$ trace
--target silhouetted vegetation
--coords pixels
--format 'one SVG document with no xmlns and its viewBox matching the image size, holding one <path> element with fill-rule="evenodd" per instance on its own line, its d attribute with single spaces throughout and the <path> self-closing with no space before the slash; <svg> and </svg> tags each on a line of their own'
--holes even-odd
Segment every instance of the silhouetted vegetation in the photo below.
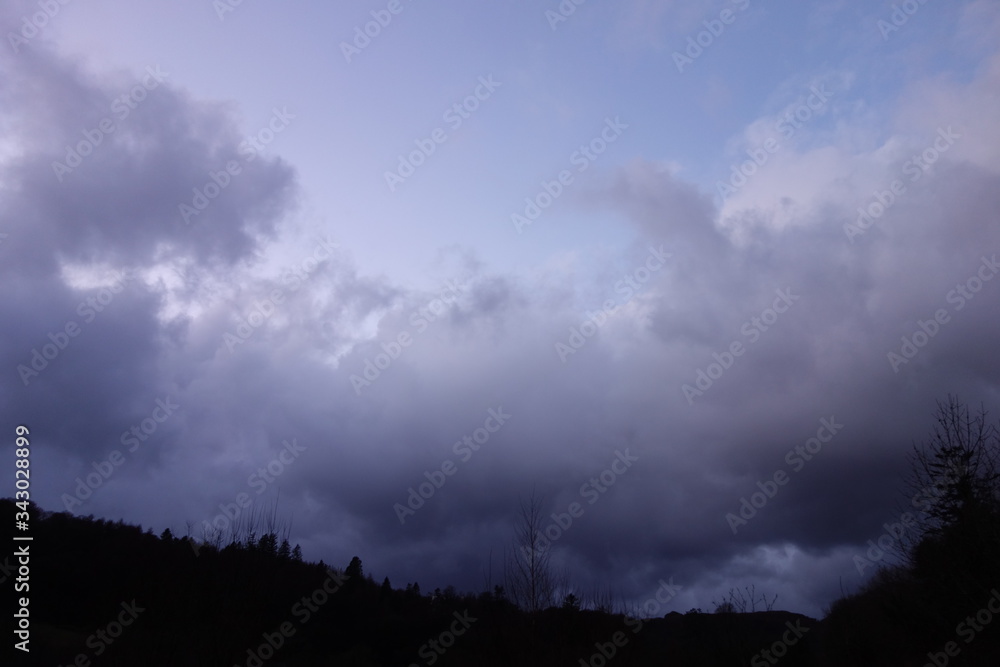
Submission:
<svg viewBox="0 0 1000 667">
<path fill-rule="evenodd" d="M 982 409 L 974 415 L 956 399 L 940 404 L 930 439 L 914 449 L 905 505 L 900 512 L 900 525 L 908 523 L 912 526 L 896 538 L 905 563 L 882 567 L 861 592 L 836 601 L 825 620 L 829 661 L 823 664 L 892 665 L 918 664 L 991 665 L 1000 657 L 1000 509 L 998 466 L 1000 459 L 1000 434 Z M 904 522 L 904 514 L 910 514 L 911 522 Z"/>
<path fill-rule="evenodd" d="M 292 665 L 623 665 L 879 665 L 994 665 L 1000 653 L 1000 614 L 980 610 L 1000 609 L 1000 488 L 998 461 L 1000 434 L 982 411 L 973 416 L 956 400 L 940 406 L 937 424 L 928 443 L 915 448 L 906 511 L 913 515 L 912 528 L 895 540 L 904 559 L 898 565 L 870 564 L 878 570 L 863 590 L 835 602 L 823 621 L 771 609 L 776 601 L 752 588 L 732 589 L 710 614 L 698 610 L 651 619 L 632 618 L 617 611 L 609 589 L 585 601 L 571 591 L 554 600 L 550 575 L 531 571 L 530 551 L 515 585 L 517 605 L 504 587 L 487 582 L 482 594 L 458 593 L 452 586 L 425 596 L 416 581 L 395 589 L 387 577 L 377 584 L 356 555 L 341 569 L 304 561 L 271 511 L 235 530 L 226 543 L 207 544 L 118 522 L 30 508 L 34 539 L 31 564 L 32 651 L 26 664 L 233 666 Z M 537 523 L 539 506 L 533 499 L 522 505 L 521 528 Z M 0 504 L 6 516 L 14 516 L 14 501 L 5 498 Z M 9 560 L 3 564 L 6 587 L 14 577 Z"/>
</svg>

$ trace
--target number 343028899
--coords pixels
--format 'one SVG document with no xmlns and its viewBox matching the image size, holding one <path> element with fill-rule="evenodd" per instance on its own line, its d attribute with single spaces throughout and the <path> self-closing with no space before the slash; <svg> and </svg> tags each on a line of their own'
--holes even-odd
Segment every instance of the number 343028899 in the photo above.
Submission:
<svg viewBox="0 0 1000 667">
<path fill-rule="evenodd" d="M 30 499 L 29 489 L 30 485 L 30 443 L 28 439 L 29 430 L 26 426 L 20 425 L 15 428 L 16 436 L 15 484 L 16 488 L 15 498 L 21 502 L 17 503 L 18 508 L 24 510 L 17 513 L 16 520 L 27 520 L 27 503 Z"/>
</svg>

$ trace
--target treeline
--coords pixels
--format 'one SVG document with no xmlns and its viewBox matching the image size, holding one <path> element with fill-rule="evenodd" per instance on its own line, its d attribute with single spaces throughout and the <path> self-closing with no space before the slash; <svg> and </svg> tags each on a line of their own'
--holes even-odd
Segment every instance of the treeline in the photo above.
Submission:
<svg viewBox="0 0 1000 667">
<path fill-rule="evenodd" d="M 246 666 L 573 665 L 598 667 L 667 664 L 726 666 L 813 666 L 995 665 L 1000 654 L 1000 434 L 981 411 L 974 415 L 954 399 L 940 406 L 931 439 L 912 453 L 913 467 L 900 515 L 907 514 L 908 531 L 893 538 L 900 564 L 880 568 L 863 590 L 837 601 L 822 621 L 771 609 L 774 602 L 748 588 L 749 598 L 731 593 L 711 615 L 693 611 L 650 619 L 629 618 L 609 598 L 598 604 L 581 604 L 574 594 L 555 601 L 552 591 L 567 589 L 548 580 L 542 551 L 521 550 L 529 558 L 513 576 L 508 562 L 505 583 L 477 594 L 460 593 L 451 587 L 426 594 L 415 581 L 397 589 L 386 578 L 377 583 L 356 556 L 342 568 L 305 561 L 271 511 L 205 543 L 98 518 L 46 512 L 31 504 L 31 653 L 2 664 L 101 666 L 126 665 Z M 0 565 L 0 584 L 12 619 L 17 565 L 8 555 Z M 522 540 L 538 521 L 538 504 L 522 503 Z M 15 501 L 3 498 L 0 511 L 13 518 Z M 14 522 L 6 521 L 0 531 L 10 545 Z"/>
<path fill-rule="evenodd" d="M 907 526 L 884 542 L 903 562 L 881 567 L 863 590 L 834 602 L 825 620 L 825 665 L 997 665 L 1000 660 L 1000 433 L 982 408 L 975 414 L 953 397 L 940 405 L 929 441 L 914 448 L 911 470 L 896 524 Z M 871 563 L 867 559 L 857 565 L 863 569 Z M 870 549 L 883 549 L 876 541 Z"/>
<path fill-rule="evenodd" d="M 665 618 L 636 620 L 617 613 L 581 609 L 573 602 L 528 613 L 509 600 L 501 585 L 478 594 L 460 593 L 451 587 L 425 594 L 416 581 L 396 589 L 387 578 L 377 583 L 356 556 L 343 568 L 299 560 L 273 532 L 218 547 L 116 521 L 46 512 L 32 504 L 31 654 L 14 656 L 12 664 L 101 666 L 170 665 L 226 667 L 298 666 L 519 665 L 601 665 L 609 661 L 622 666 L 661 664 L 668 655 L 683 659 L 686 665 L 742 664 L 781 635 L 788 623 L 814 622 L 794 614 L 672 614 Z M 784 662 L 790 667 L 807 664 L 808 642 L 803 642 Z M 2 499 L 0 512 L 14 512 L 13 500 Z M 6 600 L 13 600 L 10 576 L 3 582 Z"/>
</svg>

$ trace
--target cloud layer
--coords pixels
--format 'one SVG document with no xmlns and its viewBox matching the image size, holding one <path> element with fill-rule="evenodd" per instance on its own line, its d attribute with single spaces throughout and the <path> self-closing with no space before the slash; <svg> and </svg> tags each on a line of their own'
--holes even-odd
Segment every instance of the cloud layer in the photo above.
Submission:
<svg viewBox="0 0 1000 667">
<path fill-rule="evenodd" d="M 1000 227 L 1000 136 L 993 116 L 1000 87 L 1000 57 L 992 51 L 968 80 L 931 75 L 908 82 L 875 128 L 848 75 L 831 75 L 835 92 L 821 112 L 838 118 L 830 130 L 804 128 L 783 140 L 725 201 L 654 158 L 638 156 L 583 183 L 566 198 L 576 210 L 600 211 L 635 238 L 622 252 L 573 251 L 525 272 L 489 270 L 468 248 L 444 253 L 449 271 L 434 289 L 415 289 L 363 271 L 324 229 L 303 215 L 295 168 L 254 145 L 296 120 L 276 109 L 273 124 L 250 128 L 231 105 L 198 100 L 156 65 L 99 75 L 40 45 L 1 55 L 0 233 L 2 397 L 9 420 L 33 427 L 38 499 L 46 509 L 112 515 L 179 532 L 189 520 L 197 535 L 243 492 L 259 504 L 277 499 L 307 557 L 342 564 L 360 554 L 368 570 L 404 583 L 477 589 L 498 575 L 519 500 L 534 490 L 564 523 L 573 502 L 583 511 L 552 533 L 554 560 L 583 591 L 608 583 L 629 600 L 647 599 L 662 577 L 685 586 L 674 608 L 703 607 L 745 581 L 779 595 L 779 606 L 815 615 L 845 587 L 862 582 L 851 560 L 893 520 L 906 453 L 927 433 L 935 401 L 949 394 L 997 405 Z M 754 159 L 782 117 L 801 105 L 793 102 L 758 120 L 730 142 L 735 169 Z M 757 492 L 772 496 L 743 524 L 727 519 Z M 94 472 L 102 481 L 88 494 L 77 489 Z M 968 11 L 995 21 L 995 13 L 974 2 Z M 635 16 L 661 12 L 645 2 Z"/>
</svg>

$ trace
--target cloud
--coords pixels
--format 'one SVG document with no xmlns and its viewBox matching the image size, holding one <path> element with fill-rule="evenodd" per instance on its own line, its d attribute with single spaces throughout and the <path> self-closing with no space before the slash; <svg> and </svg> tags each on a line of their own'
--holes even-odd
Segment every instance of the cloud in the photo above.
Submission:
<svg viewBox="0 0 1000 667">
<path fill-rule="evenodd" d="M 227 280 L 234 267 L 252 257 L 262 241 L 275 237 L 282 218 L 295 204 L 292 170 L 279 160 L 257 156 L 201 216 L 197 226 L 185 225 L 177 209 L 228 160 L 237 156 L 243 138 L 231 110 L 219 105 L 194 102 L 153 64 L 145 70 L 102 76 L 88 74 L 38 41 L 16 55 L 4 49 L 3 126 L 15 133 L 2 162 L 3 181 L 0 214 L 5 235 L 3 273 L 9 299 L 4 299 L 4 321 L 20 324 L 5 331 L 4 367 L 9 369 L 11 407 L 25 419 L 53 425 L 53 443 L 86 458 L 105 449 L 109 438 L 151 408 L 156 397 L 179 390 L 161 365 L 183 330 L 174 321 L 165 327 L 158 315 L 166 294 L 161 286 L 146 280 L 155 269 L 179 261 Z M 71 151 L 82 154 L 69 173 L 52 168 Z M 32 362 L 35 351 L 47 353 Z"/>
<path fill-rule="evenodd" d="M 996 402 L 999 281 L 986 283 L 960 308 L 948 297 L 1000 249 L 995 125 L 997 57 L 991 57 L 969 82 L 934 76 L 910 84 L 896 102 L 889 131 L 832 122 L 805 127 L 719 208 L 709 192 L 652 159 L 638 158 L 594 181 L 577 200 L 625 221 L 635 242 L 590 264 L 551 265 L 544 277 L 492 271 L 472 255 L 438 289 L 418 290 L 363 274 L 321 231 L 299 218 L 295 172 L 283 160 L 240 150 L 249 132 L 231 105 L 195 100 L 167 76 L 119 120 L 113 102 L 142 84 L 148 70 L 94 75 L 39 44 L 15 56 L 4 53 L 1 125 L 18 136 L 3 146 L 0 209 L 4 285 L 0 398 L 19 419 L 35 426 L 50 474 L 37 483 L 44 507 L 58 510 L 76 486 L 167 398 L 178 404 L 78 510 L 179 528 L 181 521 L 210 522 L 242 492 L 262 503 L 278 498 L 308 556 L 344 563 L 358 553 L 370 571 L 424 584 L 478 589 L 492 564 L 495 582 L 519 498 L 536 488 L 551 516 L 579 502 L 585 511 L 556 540 L 557 561 L 584 587 L 612 581 L 626 594 L 645 600 L 670 576 L 688 588 L 675 607 L 703 606 L 737 582 L 759 581 L 795 609 L 814 613 L 837 593 L 833 580 L 851 576 L 853 551 L 893 519 L 896 483 L 910 444 L 924 435 L 936 400 L 947 392 Z M 789 480 L 735 535 L 726 518 L 781 470 Z M 52 167 L 108 116 L 117 128 L 61 180 Z M 451 460 L 458 470 L 402 525 L 395 507 Z M 897 370 L 887 357 L 942 308 L 950 320 Z M 844 230 L 896 180 L 907 187 L 853 243 Z M 456 445 L 484 425 L 490 410 L 504 410 L 511 418 L 465 461 Z M 841 422 L 844 428 L 798 471 L 790 454 L 816 436 L 823 419 Z M 188 225 L 178 209 L 225 169 L 230 181 Z M 292 439 L 306 449 L 258 493 L 252 480 Z M 961 135 L 926 168 L 907 172 L 907 161 L 929 149 L 947 126 Z M 732 141 L 736 155 L 751 146 L 775 117 L 769 113 Z M 829 111 L 864 125 L 865 109 L 849 105 L 846 83 Z M 601 476 L 625 450 L 639 459 L 607 485 Z M 30 367 L 37 349 L 46 365 L 25 383 L 18 366 Z M 638 3 L 638 16 L 661 15 L 654 3 Z M 126 270 L 133 278 L 119 285 L 113 272 Z"/>
</svg>

